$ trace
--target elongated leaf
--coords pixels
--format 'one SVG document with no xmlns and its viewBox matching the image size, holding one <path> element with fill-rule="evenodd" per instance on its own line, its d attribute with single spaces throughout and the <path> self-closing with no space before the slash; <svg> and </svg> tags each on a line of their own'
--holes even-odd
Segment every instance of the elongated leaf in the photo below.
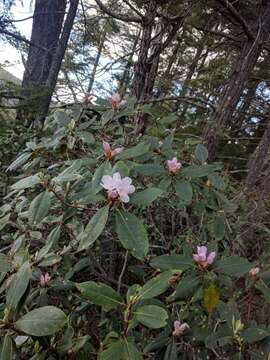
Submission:
<svg viewBox="0 0 270 360">
<path fill-rule="evenodd" d="M 147 233 L 145 228 L 142 222 L 133 214 L 126 212 L 118 211 L 116 214 L 116 230 L 120 241 L 125 249 L 130 250 L 136 258 L 141 259 L 147 255 L 149 249 L 149 245 Z"/>
<path fill-rule="evenodd" d="M 155 200 L 163 193 L 163 190 L 156 188 L 149 188 L 143 191 L 139 192 L 138 192 L 133 195 L 132 194 L 131 201 L 130 201 L 132 204 L 144 206 L 148 206 Z"/>
<path fill-rule="evenodd" d="M 223 178 L 220 176 L 214 173 L 210 175 L 208 175 L 208 179 L 209 179 L 211 183 L 216 189 L 221 190 L 225 188 L 225 184 Z"/>
<path fill-rule="evenodd" d="M 9 289 L 8 290 L 6 297 L 6 302 L 9 309 L 14 310 L 15 310 L 20 300 L 24 294 L 28 286 L 30 279 L 31 274 L 31 270 L 29 262 L 25 262 L 20 268 L 19 270 L 12 281 Z"/>
<path fill-rule="evenodd" d="M 55 334 L 57 332 L 66 324 L 67 318 L 64 312 L 58 308 L 53 306 L 45 306 L 31 311 L 18 320 L 15 324 L 15 327 L 19 330 L 29 335 L 38 336 L 46 336 Z"/>
<path fill-rule="evenodd" d="M 218 240 L 224 239 L 223 238 L 225 234 L 225 225 L 224 220 L 222 216 L 216 216 L 212 224 L 212 230 L 214 237 Z"/>
<path fill-rule="evenodd" d="M 122 341 L 119 341 L 112 343 L 109 347 L 100 354 L 100 360 L 113 360 L 111 359 L 118 360 L 122 360 L 123 358 L 124 344 Z"/>
<path fill-rule="evenodd" d="M 193 191 L 192 187 L 189 182 L 185 181 L 180 181 L 175 184 L 175 188 L 177 195 L 179 198 L 184 204 L 184 205 L 188 205 L 191 203 L 193 195 Z"/>
<path fill-rule="evenodd" d="M 13 346 L 12 339 L 10 335 L 6 334 L 3 341 L 0 356 L 0 360 L 12 360 L 13 358 Z"/>
<path fill-rule="evenodd" d="M 48 253 L 39 264 L 40 267 L 45 267 L 52 266 L 58 263 L 62 260 L 62 257 L 59 255 L 51 253 Z"/>
<path fill-rule="evenodd" d="M 171 343 L 170 343 L 167 347 L 163 360 L 178 360 L 177 354 L 177 350 L 176 346 L 174 342 L 173 342 Z"/>
<path fill-rule="evenodd" d="M 214 270 L 222 273 L 227 275 L 236 276 L 241 276 L 249 272 L 249 270 L 255 265 L 249 262 L 244 258 L 236 256 L 232 256 L 216 262 L 215 264 L 215 268 Z"/>
<path fill-rule="evenodd" d="M 27 161 L 31 157 L 32 153 L 27 152 L 22 154 L 16 159 L 11 163 L 7 170 L 9 171 L 13 171 L 20 167 L 22 165 L 26 163 Z"/>
<path fill-rule="evenodd" d="M 55 247 L 60 237 L 61 231 L 61 227 L 60 225 L 52 229 L 52 230 L 48 236 L 46 243 L 46 245 L 42 248 L 39 251 L 37 255 L 37 260 L 39 260 L 41 259 L 50 252 L 53 247 Z"/>
<path fill-rule="evenodd" d="M 76 286 L 85 298 L 86 298 L 91 302 L 102 307 L 107 310 L 110 310 L 124 303 L 122 298 L 115 290 L 108 286 L 104 284 L 100 283 L 96 283 L 92 281 L 88 281 L 88 282 L 81 283 L 77 283 Z"/>
<path fill-rule="evenodd" d="M 249 328 L 241 332 L 241 337 L 244 341 L 246 343 L 254 343 L 260 341 L 269 336 L 270 336 L 270 333 L 264 329 L 263 329 L 259 327 L 252 327 L 254 328 Z"/>
<path fill-rule="evenodd" d="M 219 165 L 210 165 L 206 164 L 208 165 L 203 165 L 199 166 L 195 165 L 189 166 L 183 169 L 182 171 L 182 175 L 187 177 L 194 178 L 198 178 L 202 177 L 207 176 L 213 173 L 217 170 L 219 170 L 223 167 Z"/>
<path fill-rule="evenodd" d="M 140 295 L 141 299 L 150 299 L 159 295 L 167 290 L 170 285 L 170 280 L 174 273 L 173 271 L 169 270 L 165 272 L 148 281 L 141 289 L 140 291 Z"/>
<path fill-rule="evenodd" d="M 50 195 L 48 191 L 44 191 L 34 198 L 31 203 L 29 208 L 28 215 L 29 221 L 30 223 L 35 225 L 40 223 L 47 215 L 50 208 L 51 202 L 51 200 Z"/>
<path fill-rule="evenodd" d="M 20 190 L 24 189 L 29 188 L 38 184 L 41 183 L 40 177 L 38 175 L 34 175 L 32 176 L 31 176 L 24 178 L 12 185 L 12 188 L 15 190 Z"/>
<path fill-rule="evenodd" d="M 207 148 L 203 145 L 202 144 L 198 144 L 196 147 L 195 151 L 195 155 L 198 160 L 202 163 L 203 163 L 207 160 L 208 156 L 208 152 Z"/>
<path fill-rule="evenodd" d="M 120 154 L 119 153 L 118 158 L 122 160 L 127 159 L 135 158 L 145 154 L 147 153 L 150 147 L 150 144 L 145 142 L 142 142 L 135 146 L 125 150 Z"/>
<path fill-rule="evenodd" d="M 181 270 L 185 270 L 193 266 L 193 261 L 191 257 L 184 255 L 177 255 L 173 254 L 175 255 L 164 255 L 156 257 L 151 261 L 150 265 L 155 268 L 162 269 L 160 270 L 174 269 Z"/>
<path fill-rule="evenodd" d="M 80 241 L 78 251 L 81 251 L 87 248 L 92 245 L 101 234 L 107 222 L 109 210 L 109 205 L 106 206 L 98 210 L 98 212 L 92 217 L 90 221 L 87 225 L 85 229 L 80 238 Z"/>
<path fill-rule="evenodd" d="M 144 305 L 146 306 L 139 307 L 134 313 L 134 314 L 139 322 L 147 327 L 155 329 L 157 329 L 165 326 L 168 318 L 168 315 L 166 311 L 162 308 L 158 306 L 154 305 Z"/>
<path fill-rule="evenodd" d="M 124 341 L 123 344 L 123 360 L 143 360 L 143 358 L 141 354 L 134 343 L 130 341 Z"/>
<path fill-rule="evenodd" d="M 165 173 L 165 171 L 164 166 L 157 164 L 139 164 L 141 165 L 136 165 L 134 168 L 135 171 L 140 174 L 146 176 L 157 176 Z"/>
<path fill-rule="evenodd" d="M 104 175 L 108 175 L 111 173 L 112 169 L 111 164 L 107 161 L 103 163 L 96 169 L 92 181 L 92 193 L 95 194 L 102 189 L 102 186 L 100 185 L 102 178 Z"/>
<path fill-rule="evenodd" d="M 8 213 L 6 215 L 0 218 L 0 231 L 4 229 L 4 227 L 8 224 L 10 217 L 10 215 L 12 214 Z"/>
<path fill-rule="evenodd" d="M 189 274 L 182 279 L 181 278 L 175 290 L 175 292 L 173 296 L 175 300 L 183 300 L 193 295 L 198 288 L 198 287 L 200 283 L 200 279 L 197 275 L 193 274 Z"/>
<path fill-rule="evenodd" d="M 1 272 L 5 273 L 11 270 L 11 267 L 12 269 L 11 263 L 7 256 L 3 254 L 0 254 L 0 274 Z"/>
</svg>

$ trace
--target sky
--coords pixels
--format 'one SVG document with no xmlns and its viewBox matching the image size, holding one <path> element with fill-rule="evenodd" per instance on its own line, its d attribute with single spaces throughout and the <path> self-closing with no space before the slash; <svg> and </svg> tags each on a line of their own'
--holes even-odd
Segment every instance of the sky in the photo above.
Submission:
<svg viewBox="0 0 270 360">
<path fill-rule="evenodd" d="M 20 53 L 16 48 L 8 44 L 4 44 L 3 42 L 0 42 L 0 57 L 2 65 L 6 61 L 11 62 L 10 66 L 5 66 L 5 69 L 20 79 L 22 79 L 24 69 Z M 32 0 L 23 0 L 23 5 L 21 1 L 16 1 L 16 5 L 12 6 L 12 11 L 15 20 L 23 19 L 32 15 L 32 10 L 30 5 Z M 18 29 L 26 38 L 30 39 L 32 23 L 32 19 L 20 22 L 17 22 L 16 25 Z"/>
</svg>

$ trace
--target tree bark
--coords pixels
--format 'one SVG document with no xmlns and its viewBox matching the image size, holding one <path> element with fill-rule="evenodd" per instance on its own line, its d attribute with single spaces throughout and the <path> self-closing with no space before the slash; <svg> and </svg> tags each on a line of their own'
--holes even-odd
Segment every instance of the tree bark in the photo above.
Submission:
<svg viewBox="0 0 270 360">
<path fill-rule="evenodd" d="M 66 5 L 66 0 L 36 0 L 35 4 L 32 31 L 29 50 L 22 83 L 22 96 L 25 100 L 21 104 L 25 109 L 25 116 L 28 112 L 30 122 L 39 110 L 40 106 L 40 101 L 42 97 L 42 92 L 48 78 L 53 59 L 53 57 L 57 47 L 59 38 L 62 28 Z"/>
<path fill-rule="evenodd" d="M 246 83 L 248 80 L 257 62 L 262 50 L 263 44 L 269 36 L 270 25 L 270 2 L 265 2 L 261 12 L 258 18 L 257 27 L 258 31 L 255 40 L 247 39 L 243 44 L 242 49 L 234 65 L 228 82 L 217 104 L 216 109 L 211 118 L 209 123 L 205 128 L 203 134 L 203 139 L 208 149 L 210 160 L 214 159 L 216 150 L 219 143 L 219 138 L 222 131 L 230 122 L 233 117 L 234 112 L 239 101 Z"/>
<path fill-rule="evenodd" d="M 64 57 L 70 35 L 74 22 L 77 11 L 79 0 L 70 0 L 70 4 L 68 12 L 60 39 L 53 60 L 49 73 L 46 83 L 46 92 L 42 100 L 42 107 L 38 119 L 39 122 L 43 123 L 48 112 L 52 96 L 56 86 L 59 72 L 61 68 L 62 61 Z"/>
</svg>

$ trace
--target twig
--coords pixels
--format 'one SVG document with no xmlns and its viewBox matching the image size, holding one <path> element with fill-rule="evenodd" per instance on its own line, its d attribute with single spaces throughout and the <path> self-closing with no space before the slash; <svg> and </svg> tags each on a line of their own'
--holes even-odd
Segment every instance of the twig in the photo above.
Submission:
<svg viewBox="0 0 270 360">
<path fill-rule="evenodd" d="M 128 251 L 127 249 L 125 256 L 124 263 L 122 269 L 122 270 L 119 276 L 117 289 L 118 291 L 119 292 L 121 288 L 122 279 L 125 272 L 128 258 Z"/>
</svg>

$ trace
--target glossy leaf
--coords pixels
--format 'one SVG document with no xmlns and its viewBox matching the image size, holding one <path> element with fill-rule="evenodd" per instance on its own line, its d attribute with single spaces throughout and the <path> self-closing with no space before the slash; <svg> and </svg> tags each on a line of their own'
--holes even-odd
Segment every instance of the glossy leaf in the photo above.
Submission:
<svg viewBox="0 0 270 360">
<path fill-rule="evenodd" d="M 109 205 L 106 206 L 98 210 L 96 214 L 94 215 L 86 226 L 84 231 L 80 237 L 80 241 L 78 251 L 81 251 L 88 248 L 88 247 L 92 245 L 101 234 L 104 229 L 108 219 L 109 209 Z"/>
<path fill-rule="evenodd" d="M 12 185 L 12 189 L 17 190 L 21 190 L 29 188 L 41 183 L 41 180 L 39 176 L 38 175 L 35 175 L 31 176 L 24 178 Z"/>
<path fill-rule="evenodd" d="M 148 206 L 160 196 L 163 192 L 161 189 L 155 188 L 149 188 L 140 192 L 137 192 L 133 195 L 132 195 L 130 203 L 137 205 L 146 206 Z"/>
<path fill-rule="evenodd" d="M 11 270 L 12 268 L 11 263 L 7 256 L 3 254 L 0 254 L 0 274 L 1 272 L 5 273 Z"/>
<path fill-rule="evenodd" d="M 249 271 L 254 265 L 244 258 L 236 256 L 231 256 L 233 257 L 228 257 L 222 260 L 220 260 L 216 261 L 215 266 L 215 271 L 220 272 L 227 275 L 236 276 L 241 276 L 249 272 Z"/>
<path fill-rule="evenodd" d="M 146 256 L 148 252 L 149 246 L 148 238 L 146 230 L 141 220 L 138 219 L 135 215 L 127 212 L 119 211 L 116 214 L 116 230 L 120 241 L 124 248 L 131 251 L 136 258 L 141 259 Z"/>
<path fill-rule="evenodd" d="M 6 334 L 4 337 L 3 342 L 1 348 L 0 356 L 0 360 L 12 360 L 13 358 L 13 344 L 12 339 L 10 335 Z"/>
<path fill-rule="evenodd" d="M 45 307 L 38 308 L 31 311 L 18 320 L 15 324 L 15 327 L 19 330 L 29 335 L 38 336 L 46 336 L 55 334 L 57 332 L 66 324 L 67 318 L 64 312 L 58 308 L 53 306 L 43 306 Z"/>
<path fill-rule="evenodd" d="M 172 297 L 176 300 L 183 300 L 187 298 L 192 296 L 198 288 L 198 287 L 200 283 L 200 279 L 197 275 L 193 274 L 191 274 L 184 277 L 185 278 L 180 278 L 179 282 L 175 290 L 175 292 Z"/>
<path fill-rule="evenodd" d="M 185 181 L 181 181 L 177 182 L 176 181 L 175 188 L 177 195 L 179 198 L 184 204 L 184 205 L 188 205 L 191 203 L 193 195 L 193 191 L 192 187 L 189 182 Z"/>
<path fill-rule="evenodd" d="M 139 307 L 134 313 L 134 314 L 139 322 L 148 328 L 157 329 L 165 326 L 168 318 L 168 315 L 166 311 L 162 308 L 158 306 L 154 305 L 144 305 L 146 306 Z"/>
<path fill-rule="evenodd" d="M 202 163 L 203 163 L 207 160 L 208 156 L 208 151 L 206 147 L 202 144 L 198 144 L 196 147 L 195 152 L 196 159 L 197 159 Z"/>
<path fill-rule="evenodd" d="M 121 296 L 113 289 L 109 286 L 101 283 L 97 283 L 92 281 L 81 283 L 77 283 L 76 286 L 85 298 L 91 302 L 102 307 L 107 310 L 110 310 L 122 304 L 123 304 L 123 300 Z"/>
<path fill-rule="evenodd" d="M 121 154 L 118 155 L 118 158 L 122 160 L 134 158 L 138 157 L 147 153 L 151 145 L 145 142 L 142 142 L 137 145 L 128 149 L 124 150 Z"/>
<path fill-rule="evenodd" d="M 186 255 L 179 255 L 173 254 L 175 255 L 166 255 L 158 256 L 153 259 L 152 260 L 150 264 L 152 267 L 157 268 L 161 270 L 174 269 L 181 270 L 185 270 L 192 267 L 193 266 L 193 262 L 192 258 Z"/>
<path fill-rule="evenodd" d="M 48 191 L 44 191 L 35 197 L 32 201 L 29 208 L 28 213 L 29 222 L 35 225 L 40 223 L 47 215 L 49 211 L 51 203 L 51 200 L 50 195 Z"/>
<path fill-rule="evenodd" d="M 143 299 L 150 299 L 159 295 L 166 291 L 170 285 L 170 280 L 173 276 L 174 272 L 170 270 L 167 271 L 153 278 L 147 282 L 145 284 L 141 289 L 140 292 L 140 298 Z"/>
</svg>

